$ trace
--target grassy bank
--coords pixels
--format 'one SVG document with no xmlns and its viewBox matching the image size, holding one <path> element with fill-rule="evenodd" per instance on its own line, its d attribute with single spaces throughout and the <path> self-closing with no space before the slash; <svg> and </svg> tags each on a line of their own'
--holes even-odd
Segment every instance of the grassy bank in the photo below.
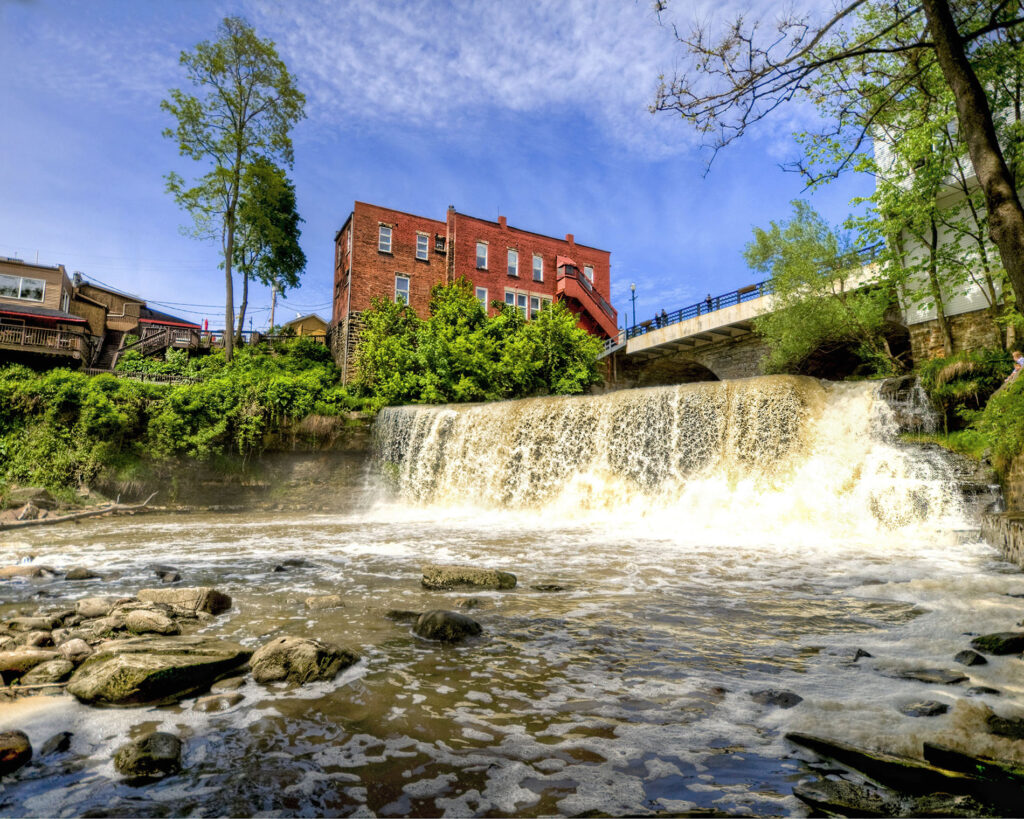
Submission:
<svg viewBox="0 0 1024 819">
<path fill-rule="evenodd" d="M 70 501 L 81 487 L 128 487 L 151 480 L 185 458 L 231 469 L 241 460 L 280 444 L 283 437 L 299 434 L 317 418 L 340 419 L 365 405 L 340 385 L 339 374 L 324 346 L 307 340 L 297 339 L 270 347 L 260 345 L 239 349 L 230 365 L 219 352 L 193 361 L 172 352 L 165 361 L 126 360 L 123 369 L 171 374 L 193 379 L 191 383 L 158 384 L 109 375 L 90 376 L 62 368 L 41 373 L 16 365 L 0 369 L 0 497 L 13 485 L 42 486 Z M 325 421 L 320 426 L 336 430 L 338 422 Z"/>
</svg>

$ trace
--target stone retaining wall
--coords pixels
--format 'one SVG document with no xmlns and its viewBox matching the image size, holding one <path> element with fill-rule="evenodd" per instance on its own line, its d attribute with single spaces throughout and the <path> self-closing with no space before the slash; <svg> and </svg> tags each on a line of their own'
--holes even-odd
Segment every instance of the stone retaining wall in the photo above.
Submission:
<svg viewBox="0 0 1024 819">
<path fill-rule="evenodd" d="M 981 533 L 985 540 L 992 545 L 1000 549 L 1006 559 L 1024 568 L 1024 513 L 1017 512 L 998 515 L 990 514 L 982 516 Z"/>
</svg>

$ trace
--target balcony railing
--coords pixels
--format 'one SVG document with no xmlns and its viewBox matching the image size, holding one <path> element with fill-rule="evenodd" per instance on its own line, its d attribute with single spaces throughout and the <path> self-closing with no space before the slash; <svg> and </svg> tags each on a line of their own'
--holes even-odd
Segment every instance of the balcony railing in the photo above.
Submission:
<svg viewBox="0 0 1024 819">
<path fill-rule="evenodd" d="M 82 357 L 84 338 L 82 334 L 62 330 L 4 323 L 0 323 L 0 346 L 22 348 L 31 351 L 68 355 L 78 359 Z"/>
<path fill-rule="evenodd" d="M 560 283 L 563 279 L 574 279 L 580 284 L 603 313 L 614 322 L 616 319 L 616 313 L 609 303 L 596 291 L 593 284 L 586 276 L 581 274 L 577 268 L 569 265 L 563 265 L 558 268 L 557 279 Z"/>
</svg>

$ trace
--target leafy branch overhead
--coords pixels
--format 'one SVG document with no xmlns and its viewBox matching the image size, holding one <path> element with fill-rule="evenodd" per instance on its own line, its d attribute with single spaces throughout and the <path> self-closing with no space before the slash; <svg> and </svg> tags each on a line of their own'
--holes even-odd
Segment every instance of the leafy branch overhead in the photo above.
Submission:
<svg viewBox="0 0 1024 819">
<path fill-rule="evenodd" d="M 164 136 L 176 140 L 181 155 L 213 167 L 189 184 L 177 172 L 166 175 L 168 191 L 193 220 L 195 233 L 203 238 L 220 237 L 226 290 L 225 319 L 225 349 L 229 361 L 233 351 L 234 309 L 232 269 L 236 260 L 236 245 L 239 240 L 241 198 L 247 189 L 250 195 L 243 240 L 254 236 L 253 225 L 262 221 L 252 213 L 253 201 L 269 202 L 253 193 L 256 186 L 278 191 L 270 198 L 278 205 L 291 193 L 292 205 L 285 218 L 278 220 L 278 226 L 291 225 L 295 242 L 298 238 L 298 217 L 294 215 L 294 192 L 275 163 L 291 167 L 294 158 L 290 131 L 304 116 L 305 97 L 296 87 L 272 41 L 260 39 L 250 25 L 240 17 L 225 17 L 219 28 L 219 40 L 201 42 L 192 50 L 181 53 L 180 62 L 196 94 L 173 88 L 160 107 L 175 119 L 175 127 L 164 129 Z M 302 269 L 294 252 L 285 252 L 281 258 L 292 266 L 281 274 L 288 279 Z M 289 243 L 279 238 L 274 244 L 282 248 Z M 253 246 L 244 251 L 252 255 Z"/>
</svg>

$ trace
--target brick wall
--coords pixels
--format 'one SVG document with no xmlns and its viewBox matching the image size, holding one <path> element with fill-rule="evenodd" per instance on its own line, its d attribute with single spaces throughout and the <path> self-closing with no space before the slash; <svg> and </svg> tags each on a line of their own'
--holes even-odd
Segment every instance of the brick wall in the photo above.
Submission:
<svg viewBox="0 0 1024 819">
<path fill-rule="evenodd" d="M 999 330 L 986 311 L 976 311 L 955 316 L 948 318 L 953 340 L 954 352 L 958 352 L 1000 346 L 1001 339 Z M 917 364 L 944 355 L 942 337 L 938 322 L 935 319 L 909 326 L 912 360 Z"/>
</svg>

